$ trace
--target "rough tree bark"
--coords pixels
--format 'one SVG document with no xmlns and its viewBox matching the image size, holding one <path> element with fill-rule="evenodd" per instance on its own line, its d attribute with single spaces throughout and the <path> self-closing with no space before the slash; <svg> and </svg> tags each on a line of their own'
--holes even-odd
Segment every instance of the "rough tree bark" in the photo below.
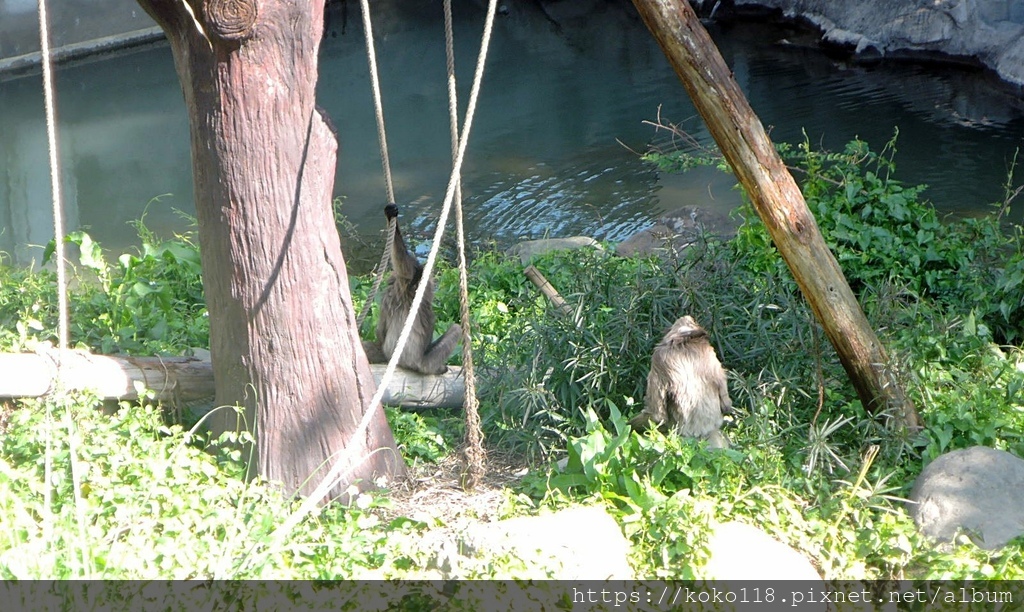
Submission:
<svg viewBox="0 0 1024 612">
<path fill-rule="evenodd" d="M 838 355 L 865 407 L 874 413 L 891 408 L 898 421 L 907 427 L 916 428 L 922 424 L 916 410 L 889 369 L 886 352 L 864 315 L 837 262 L 825 243 L 798 187 L 779 156 L 714 43 L 686 0 L 633 0 L 644 21 L 665 53 L 728 162 L 746 191 Z"/>
<path fill-rule="evenodd" d="M 248 428 L 255 428 L 255 456 L 249 471 L 303 493 L 309 493 L 342 450 L 352 446 L 355 467 L 351 478 L 365 486 L 377 478 L 404 475 L 404 466 L 382 411 L 378 410 L 363 439 L 350 440 L 376 387 L 357 334 L 346 269 L 330 206 L 337 153 L 336 136 L 314 104 L 324 3 L 287 0 L 137 0 L 168 35 L 189 115 L 194 185 L 217 403 L 244 406 Z M 213 425 L 214 431 L 237 429 L 237 419 L 232 415 Z M 330 497 L 342 495 L 348 483 L 340 483 Z"/>
</svg>

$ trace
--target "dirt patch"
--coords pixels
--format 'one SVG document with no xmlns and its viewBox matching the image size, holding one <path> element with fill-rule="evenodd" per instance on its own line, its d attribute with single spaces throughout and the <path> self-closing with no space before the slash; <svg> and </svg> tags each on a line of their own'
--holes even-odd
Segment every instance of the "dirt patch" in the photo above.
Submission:
<svg viewBox="0 0 1024 612">
<path fill-rule="evenodd" d="M 410 477 L 406 482 L 391 488 L 390 497 L 393 506 L 383 512 L 385 518 L 389 520 L 403 516 L 420 520 L 429 519 L 438 521 L 448 527 L 456 527 L 471 521 L 478 522 L 498 521 L 500 505 L 506 496 L 506 490 L 512 487 L 526 474 L 528 466 L 524 458 L 492 449 L 488 451 L 485 475 L 480 485 L 472 491 L 465 491 L 462 486 L 462 467 L 458 453 L 453 453 L 437 464 L 420 464 L 410 468 Z"/>
</svg>

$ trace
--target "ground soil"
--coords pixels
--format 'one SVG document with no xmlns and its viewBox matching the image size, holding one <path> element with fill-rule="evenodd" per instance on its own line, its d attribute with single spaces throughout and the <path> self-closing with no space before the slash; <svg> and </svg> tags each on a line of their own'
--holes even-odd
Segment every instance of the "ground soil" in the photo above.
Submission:
<svg viewBox="0 0 1024 612">
<path fill-rule="evenodd" d="M 506 454 L 492 449 L 488 451 L 485 474 L 480 485 L 471 491 L 464 490 L 462 484 L 462 465 L 458 453 L 454 452 L 437 464 L 421 463 L 410 468 L 410 479 L 392 488 L 390 492 L 392 507 L 384 511 L 388 519 L 404 516 L 418 520 L 430 519 L 450 528 L 458 527 L 468 522 L 489 522 L 498 520 L 500 507 L 508 492 L 527 473 L 527 464 L 523 458 Z"/>
</svg>

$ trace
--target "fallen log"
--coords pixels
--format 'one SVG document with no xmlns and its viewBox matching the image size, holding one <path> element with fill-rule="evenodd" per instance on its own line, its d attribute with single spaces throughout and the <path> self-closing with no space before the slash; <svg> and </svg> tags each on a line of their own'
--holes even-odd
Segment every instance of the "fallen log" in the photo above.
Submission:
<svg viewBox="0 0 1024 612">
<path fill-rule="evenodd" d="M 382 399 L 383 404 L 412 409 L 441 408 L 463 409 L 465 394 L 465 379 L 462 374 L 462 366 L 448 366 L 448 371 L 440 375 L 427 375 L 407 370 L 397 369 Z M 380 384 L 386 369 L 386 364 L 370 364 L 376 384 Z"/>
<path fill-rule="evenodd" d="M 193 357 L 143 357 L 95 355 L 84 351 L 66 351 L 61 358 L 65 388 L 72 390 L 91 390 L 104 400 L 138 400 L 140 389 L 152 390 L 159 401 L 170 403 L 189 403 L 207 399 L 212 401 L 215 393 L 212 363 L 208 361 Z M 384 404 L 418 409 L 431 408 L 461 408 L 466 391 L 460 367 L 450 366 L 447 373 L 435 377 L 398 369 L 383 399 Z M 43 353 L 0 354 L 0 398 L 33 398 L 45 396 L 57 388 L 57 350 Z M 372 364 L 371 369 L 378 385 L 383 376 L 385 365 Z"/>
</svg>

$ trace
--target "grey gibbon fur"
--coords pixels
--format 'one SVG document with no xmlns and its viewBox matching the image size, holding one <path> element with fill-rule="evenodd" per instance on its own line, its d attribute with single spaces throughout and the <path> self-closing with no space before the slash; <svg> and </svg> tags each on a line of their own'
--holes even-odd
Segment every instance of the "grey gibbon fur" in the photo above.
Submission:
<svg viewBox="0 0 1024 612">
<path fill-rule="evenodd" d="M 410 311 L 415 293 L 423 275 L 423 266 L 407 248 L 397 223 L 398 207 L 392 203 L 385 207 L 385 216 L 389 223 L 395 218 L 395 233 L 391 256 L 393 270 L 383 294 L 374 342 L 363 341 L 364 350 L 371 363 L 389 363 L 398 342 L 402 327 Z M 433 308 L 434 286 L 433 279 L 428 278 L 426 291 L 407 343 L 397 365 L 402 368 L 432 375 L 442 374 L 447 371 L 446 363 L 453 353 L 462 336 L 462 327 L 457 324 L 451 325 L 439 339 L 432 341 L 436 317 Z"/>
<path fill-rule="evenodd" d="M 728 447 L 728 441 L 719 430 L 723 422 L 723 414 L 732 414 L 732 403 L 728 392 L 726 374 L 709 341 L 707 332 L 689 315 L 678 319 L 654 348 L 647 384 L 643 410 L 629 421 L 633 429 L 644 430 L 653 424 L 666 432 L 672 431 L 681 436 L 708 439 L 713 447 Z"/>
</svg>

